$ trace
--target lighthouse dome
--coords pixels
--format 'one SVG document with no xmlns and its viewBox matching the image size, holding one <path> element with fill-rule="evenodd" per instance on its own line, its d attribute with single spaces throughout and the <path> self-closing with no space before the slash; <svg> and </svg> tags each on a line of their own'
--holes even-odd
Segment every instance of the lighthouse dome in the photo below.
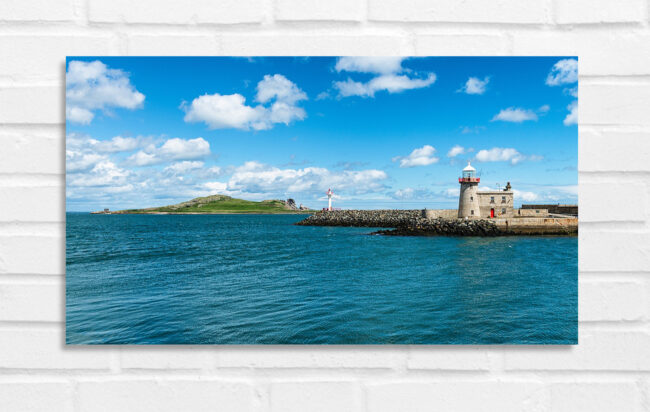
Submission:
<svg viewBox="0 0 650 412">
<path fill-rule="evenodd" d="M 470 162 L 468 162 L 468 164 L 463 170 L 463 172 L 473 171 L 477 171 L 476 170 L 475 168 L 471 166 Z"/>
</svg>

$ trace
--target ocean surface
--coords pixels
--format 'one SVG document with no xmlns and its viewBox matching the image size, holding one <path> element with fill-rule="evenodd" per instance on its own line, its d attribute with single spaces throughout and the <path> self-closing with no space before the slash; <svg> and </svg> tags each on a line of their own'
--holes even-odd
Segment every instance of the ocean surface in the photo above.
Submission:
<svg viewBox="0 0 650 412">
<path fill-rule="evenodd" d="M 369 235 L 374 229 L 361 228 L 293 226 L 305 215 L 96 215 L 67 213 L 66 302 L 66 343 L 74 344 L 577 344 L 577 307 L 578 237 L 511 237 L 489 238 L 427 237 L 397 237 Z"/>
</svg>

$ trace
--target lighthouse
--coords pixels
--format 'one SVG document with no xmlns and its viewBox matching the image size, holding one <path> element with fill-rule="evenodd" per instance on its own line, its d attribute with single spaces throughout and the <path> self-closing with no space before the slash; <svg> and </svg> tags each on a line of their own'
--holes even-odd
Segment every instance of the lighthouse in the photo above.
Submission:
<svg viewBox="0 0 650 412">
<path fill-rule="evenodd" d="M 330 187 L 327 192 L 328 200 L 328 211 L 332 211 L 332 197 L 333 193 Z"/>
<path fill-rule="evenodd" d="M 480 178 L 476 177 L 476 169 L 468 162 L 467 166 L 462 171 L 462 177 L 459 178 L 460 190 L 458 213 L 458 218 L 480 218 L 480 212 L 478 190 L 478 185 L 480 181 Z"/>
</svg>

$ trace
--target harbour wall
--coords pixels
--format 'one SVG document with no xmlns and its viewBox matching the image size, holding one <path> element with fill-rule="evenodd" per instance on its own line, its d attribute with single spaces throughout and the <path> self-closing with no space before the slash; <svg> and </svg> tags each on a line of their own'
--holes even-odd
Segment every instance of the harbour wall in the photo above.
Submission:
<svg viewBox="0 0 650 412">
<path fill-rule="evenodd" d="M 578 230 L 578 218 L 546 218 L 522 217 L 483 219 L 457 219 L 453 210 L 448 209 L 443 212 L 432 210 L 343 210 L 318 212 L 295 224 L 307 226 L 336 226 L 359 227 L 390 228 L 395 230 L 383 230 L 376 233 L 388 235 L 408 235 L 431 236 L 439 235 L 456 236 L 490 236 L 513 235 L 576 235 Z M 454 216 L 450 218 L 443 216 Z"/>
<path fill-rule="evenodd" d="M 404 225 L 413 220 L 422 217 L 423 210 L 397 210 L 391 209 L 389 210 L 346 210 L 320 211 L 297 223 L 295 225 L 314 226 L 341 226 L 364 227 L 389 228 L 393 228 Z"/>
</svg>

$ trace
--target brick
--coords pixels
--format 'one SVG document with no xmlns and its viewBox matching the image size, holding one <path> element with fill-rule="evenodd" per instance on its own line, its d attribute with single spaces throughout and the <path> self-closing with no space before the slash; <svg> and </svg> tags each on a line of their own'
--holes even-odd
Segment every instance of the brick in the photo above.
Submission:
<svg viewBox="0 0 650 412">
<path fill-rule="evenodd" d="M 185 35 L 130 35 L 127 40 L 128 54 L 136 56 L 149 56 L 182 55 L 186 56 L 195 55 L 201 56 L 206 55 L 215 55 L 220 53 L 220 47 L 215 35 L 195 35 L 191 36 Z"/>
<path fill-rule="evenodd" d="M 361 411 L 361 391 L 357 382 L 285 382 L 272 384 L 270 388 L 270 397 L 271 411 L 291 412 L 293 411 L 300 412 L 308 410 L 314 412 L 341 411 Z"/>
<path fill-rule="evenodd" d="M 611 2 L 607 0 L 575 0 L 569 1 L 555 0 L 554 7 L 555 21 L 560 24 L 605 23 L 617 23 L 642 22 L 646 19 L 645 4 L 645 0 L 624 0 L 617 2 Z"/>
<path fill-rule="evenodd" d="M 452 22 L 475 23 L 527 23 L 540 24 L 549 22 L 549 6 L 547 1 L 522 0 L 501 0 L 489 2 L 478 0 L 471 0 L 458 3 L 444 0 L 369 0 L 369 20 L 405 22 Z"/>
<path fill-rule="evenodd" d="M 610 84 L 590 84 L 580 83 L 580 91 L 579 124 L 637 125 L 650 126 L 650 118 L 647 114 L 646 104 L 650 99 L 650 84 L 645 83 L 631 84 L 626 83 Z"/>
<path fill-rule="evenodd" d="M 79 410 L 91 410 L 97 412 L 105 411 L 109 412 L 130 410 L 163 412 L 168 411 L 235 411 L 235 412 L 252 410 L 255 399 L 255 395 L 251 386 L 244 383 L 216 381 L 218 380 L 197 379 L 193 380 L 139 380 L 119 381 L 79 382 L 77 388 L 77 395 L 76 399 Z"/>
<path fill-rule="evenodd" d="M 65 123 L 64 102 L 64 92 L 61 87 L 51 86 L 31 86 L 29 87 L 21 87 L 0 89 L 0 123 L 41 123 L 46 124 Z"/>
<path fill-rule="evenodd" d="M 117 52 L 115 36 L 59 35 L 24 35 L 16 36 L 8 35 L 0 37 L 0 49 L 8 52 L 12 57 L 0 66 L 0 77 L 7 76 L 17 80 L 38 81 L 56 81 L 63 86 L 65 81 L 65 68 L 66 56 L 91 55 L 109 55 Z"/>
<path fill-rule="evenodd" d="M 405 348 L 392 346 L 362 347 L 331 346 L 314 348 L 309 346 L 294 347 L 286 346 L 268 346 L 264 347 L 219 347 L 217 351 L 217 367 L 273 368 L 391 368 L 404 363 L 407 352 Z"/>
<path fill-rule="evenodd" d="M 3 0 L 0 4 L 0 20 L 11 21 L 69 21 L 75 19 L 74 4 L 74 0 L 64 0 L 55 2 L 48 0 Z"/>
<path fill-rule="evenodd" d="M 64 342 L 64 335 L 63 326 L 57 330 L 38 330 L 6 329 L 0 330 L 0 369 L 37 369 L 41 370 L 58 369 L 66 370 L 71 369 L 96 370 L 109 368 L 111 351 L 105 347 L 65 347 Z"/>
<path fill-rule="evenodd" d="M 0 141 L 2 141 L 2 150 L 0 150 L 0 173 L 32 173 L 59 174 L 65 172 L 64 135 L 63 127 L 46 128 L 42 129 L 27 128 L 23 129 L 14 129 L 0 128 Z"/>
<path fill-rule="evenodd" d="M 65 220 L 64 207 L 64 187 L 0 187 L 0 198 L 5 199 L 0 204 L 0 222 L 20 221 L 31 222 L 62 222 Z M 48 206 L 44 208 L 43 199 L 47 199 Z"/>
<path fill-rule="evenodd" d="M 60 322 L 65 320 L 65 287 L 62 278 L 59 282 L 51 284 L 0 284 L 0 321 L 39 321 Z"/>
<path fill-rule="evenodd" d="M 488 370 L 490 366 L 489 362 L 488 351 L 480 348 L 469 346 L 446 346 L 433 348 L 426 346 L 420 347 L 414 346 L 410 348 L 407 366 L 410 369 L 454 370 Z"/>
<path fill-rule="evenodd" d="M 501 381 L 497 382 L 456 382 L 448 380 L 441 382 L 401 382 L 372 385 L 367 385 L 367 400 L 368 410 L 379 412 L 384 411 L 400 411 L 407 412 L 439 410 L 468 411 L 484 410 L 491 411 L 508 411 L 537 410 L 546 401 L 547 397 L 543 389 L 543 385 L 538 383 Z"/>
<path fill-rule="evenodd" d="M 647 233 L 603 232 L 602 230 L 588 231 L 589 229 L 581 228 L 579 234 L 579 265 L 580 271 L 647 271 L 650 258 L 650 237 Z"/>
<path fill-rule="evenodd" d="M 71 384 L 62 382 L 2 382 L 0 385 L 0 400 L 3 411 L 39 412 L 72 412 L 74 409 L 72 399 L 73 390 Z"/>
<path fill-rule="evenodd" d="M 644 411 L 641 394 L 637 386 L 634 382 L 608 382 L 604 383 L 584 382 L 568 382 L 566 383 L 555 383 L 549 386 L 550 407 L 549 409 L 555 412 L 560 412 L 589 411 L 593 412 L 604 411 Z"/>
<path fill-rule="evenodd" d="M 490 56 L 507 54 L 509 41 L 506 36 L 500 35 L 468 34 L 456 34 L 452 35 L 442 34 L 418 34 L 415 38 L 415 54 L 421 56 L 448 56 L 471 55 L 483 55 Z"/>
<path fill-rule="evenodd" d="M 30 274 L 54 274 L 59 275 L 65 273 L 65 264 L 64 237 L 34 236 L 0 236 L 0 273 L 6 273 L 19 274 L 23 273 Z"/>
<path fill-rule="evenodd" d="M 646 221 L 647 215 L 641 211 L 649 209 L 646 185 L 634 179 L 629 179 L 622 182 L 620 180 L 604 181 L 597 183 L 585 183 L 586 178 L 581 178 L 579 187 L 580 209 L 580 222 L 634 221 Z M 603 186 L 607 186 L 607 195 L 603 196 Z"/>
<path fill-rule="evenodd" d="M 195 0 L 190 3 L 183 3 L 171 0 L 145 0 L 134 2 L 127 0 L 115 0 L 109 3 L 102 0 L 89 0 L 89 21 L 94 22 L 125 23 L 175 24 L 209 23 L 220 24 L 255 23 L 261 22 L 265 15 L 265 0 L 221 0 L 217 7 L 212 0 Z"/>
<path fill-rule="evenodd" d="M 405 55 L 412 54 L 410 43 L 408 37 L 401 35 L 376 35 L 372 34 L 366 35 L 312 35 L 308 34 L 298 35 L 280 34 L 276 35 L 254 34 L 225 34 L 220 37 L 223 55 L 246 56 L 266 55 L 270 56 L 281 55 L 313 56 L 318 55 L 323 56 L 364 55 Z"/>
<path fill-rule="evenodd" d="M 645 172 L 650 171 L 650 164 L 647 160 L 650 156 L 650 131 L 646 132 L 609 131 L 591 130 L 587 131 L 581 130 L 579 134 L 579 170 L 593 172 L 609 171 L 622 172 Z"/>
<path fill-rule="evenodd" d="M 623 320 L 630 321 L 639 320 L 645 318 L 647 314 L 646 301 L 646 297 L 643 284 L 636 282 L 621 282 L 599 281 L 595 282 L 581 281 L 579 285 L 579 317 L 580 321 L 618 321 Z"/>
<path fill-rule="evenodd" d="M 291 0 L 275 0 L 275 18 L 280 21 L 323 20 L 350 21 L 360 21 L 364 18 L 365 4 L 362 0 L 333 0 L 324 2 L 320 0 L 304 0 L 298 3 Z"/>
<path fill-rule="evenodd" d="M 191 347 L 163 346 L 159 347 L 155 346 L 143 348 L 124 346 L 120 352 L 120 364 L 123 369 L 208 369 L 214 365 L 214 358 L 212 350 L 204 350 Z"/>
<path fill-rule="evenodd" d="M 635 32 L 628 30 L 598 30 L 550 31 L 524 31 L 512 30 L 511 33 L 513 45 L 512 54 L 517 55 L 536 56 L 540 55 L 553 56 L 579 56 L 579 71 L 581 76 L 598 75 L 643 75 L 650 74 L 650 51 L 646 46 L 650 41 L 650 35 L 644 32 Z"/>
<path fill-rule="evenodd" d="M 504 353 L 505 369 L 510 370 L 559 370 L 628 371 L 650 371 L 650 335 L 644 332 L 628 331 L 610 331 L 588 332 L 580 330 L 579 345 L 573 346 L 541 347 L 512 347 Z"/>
</svg>

